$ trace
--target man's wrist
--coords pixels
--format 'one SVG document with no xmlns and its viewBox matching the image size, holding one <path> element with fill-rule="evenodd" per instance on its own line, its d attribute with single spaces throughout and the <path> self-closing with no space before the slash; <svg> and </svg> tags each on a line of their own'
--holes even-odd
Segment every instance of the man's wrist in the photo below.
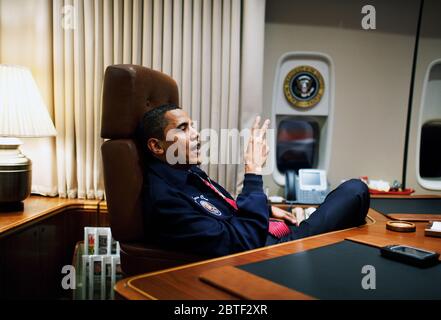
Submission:
<svg viewBox="0 0 441 320">
<path fill-rule="evenodd" d="M 260 175 L 262 174 L 262 167 L 253 166 L 249 165 L 245 165 L 245 173 Z"/>
</svg>

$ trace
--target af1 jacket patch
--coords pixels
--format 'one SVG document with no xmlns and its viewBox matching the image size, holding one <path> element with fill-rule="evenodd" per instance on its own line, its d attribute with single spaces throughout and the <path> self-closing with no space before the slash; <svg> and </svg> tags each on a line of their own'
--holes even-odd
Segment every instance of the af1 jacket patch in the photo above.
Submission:
<svg viewBox="0 0 441 320">
<path fill-rule="evenodd" d="M 196 202 L 197 203 L 210 213 L 217 216 L 221 216 L 222 214 L 220 210 L 211 203 L 209 202 L 207 198 L 202 195 L 194 197 L 193 198 Z"/>
</svg>

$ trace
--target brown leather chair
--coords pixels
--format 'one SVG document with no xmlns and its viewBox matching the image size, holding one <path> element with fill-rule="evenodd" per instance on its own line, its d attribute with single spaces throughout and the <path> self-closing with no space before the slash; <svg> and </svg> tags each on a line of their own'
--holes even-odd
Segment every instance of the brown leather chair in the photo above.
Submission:
<svg viewBox="0 0 441 320">
<path fill-rule="evenodd" d="M 202 258 L 186 254 L 164 250 L 157 246 L 145 243 L 144 226 L 142 208 L 143 162 L 134 137 L 137 126 L 144 113 L 150 109 L 166 103 L 173 103 L 179 105 L 178 89 L 174 80 L 165 74 L 141 66 L 131 65 L 114 65 L 107 68 L 104 81 L 101 137 L 108 140 L 104 142 L 101 148 L 103 163 L 106 198 L 113 237 L 120 242 L 121 252 L 121 266 L 125 275 L 133 275 L 167 268 L 200 260 Z"/>
</svg>

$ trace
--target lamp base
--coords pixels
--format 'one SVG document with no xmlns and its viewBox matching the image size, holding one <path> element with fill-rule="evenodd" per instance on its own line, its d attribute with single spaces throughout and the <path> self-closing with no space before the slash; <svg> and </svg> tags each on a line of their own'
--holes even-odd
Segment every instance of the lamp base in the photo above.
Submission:
<svg viewBox="0 0 441 320">
<path fill-rule="evenodd" d="M 25 157 L 21 152 L 19 148 L 21 141 L 15 138 L 0 138 L 0 207 L 7 206 L 14 206 L 13 203 L 18 203 L 30 196 L 32 176 L 32 165 L 31 160 Z"/>
<path fill-rule="evenodd" d="M 24 209 L 24 203 L 20 201 L 21 202 L 10 202 L 0 203 L 0 213 L 3 212 L 14 212 L 23 211 Z"/>
</svg>

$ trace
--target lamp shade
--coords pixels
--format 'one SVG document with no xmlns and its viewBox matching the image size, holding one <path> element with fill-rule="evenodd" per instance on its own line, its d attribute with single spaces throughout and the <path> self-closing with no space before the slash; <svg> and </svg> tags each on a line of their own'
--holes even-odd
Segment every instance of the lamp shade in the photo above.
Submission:
<svg viewBox="0 0 441 320">
<path fill-rule="evenodd" d="M 0 137 L 44 137 L 56 135 L 56 131 L 45 104 L 30 71 L 26 67 L 7 65 L 0 65 Z"/>
</svg>

